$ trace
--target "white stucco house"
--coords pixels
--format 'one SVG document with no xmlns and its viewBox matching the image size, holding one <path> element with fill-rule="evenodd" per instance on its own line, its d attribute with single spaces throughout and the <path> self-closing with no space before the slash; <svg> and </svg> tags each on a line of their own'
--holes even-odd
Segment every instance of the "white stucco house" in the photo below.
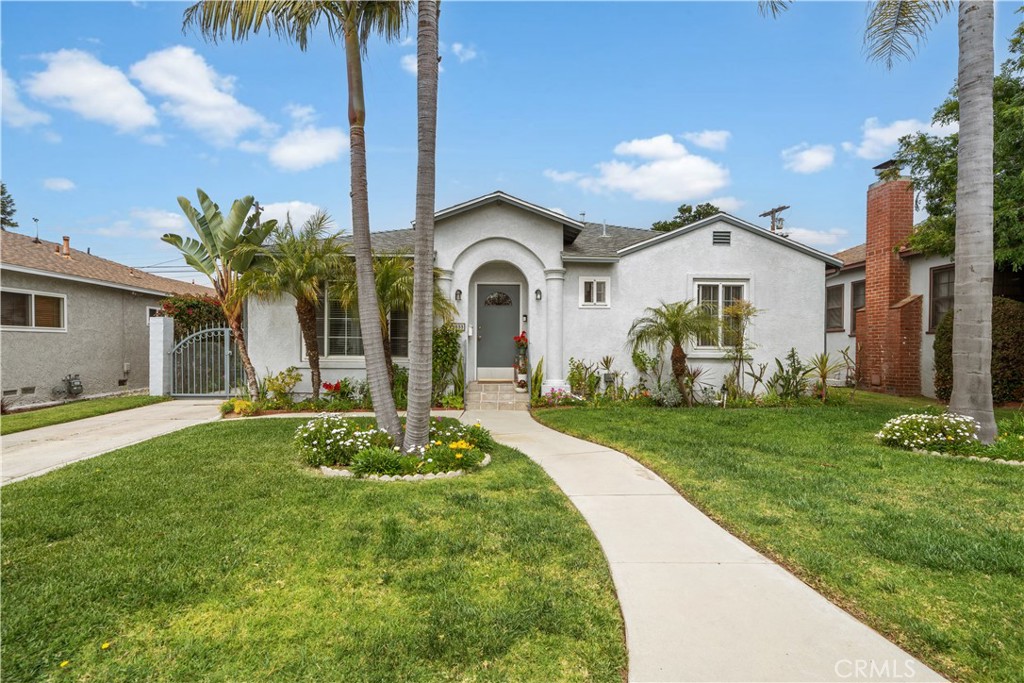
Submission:
<svg viewBox="0 0 1024 683">
<path fill-rule="evenodd" d="M 436 212 L 436 267 L 441 271 L 440 286 L 457 307 L 457 322 L 465 324 L 463 343 L 467 381 L 512 378 L 513 335 L 527 331 L 531 364 L 544 357 L 545 390 L 563 386 L 570 357 L 595 362 L 608 355 L 615 357 L 615 369 L 637 380 L 627 343 L 627 329 L 646 307 L 692 298 L 719 311 L 735 299 L 749 299 L 761 312 L 749 328 L 755 362 L 770 362 L 795 347 L 804 359 L 825 349 L 825 268 L 841 268 L 841 260 L 727 214 L 720 214 L 668 233 L 579 221 L 498 191 Z M 270 303 L 248 302 L 248 337 L 254 365 L 260 373 L 297 365 L 305 374 L 298 391 L 310 391 L 308 371 L 292 301 Z M 322 317 L 322 370 L 325 380 L 366 377 L 357 320 L 330 301 Z M 707 367 L 706 383 L 718 387 L 729 370 L 724 351 L 715 340 L 688 349 L 690 363 Z M 372 233 L 375 253 L 412 253 L 414 229 Z M 397 362 L 402 362 L 407 346 L 404 315 L 392 321 L 393 351 Z"/>
</svg>

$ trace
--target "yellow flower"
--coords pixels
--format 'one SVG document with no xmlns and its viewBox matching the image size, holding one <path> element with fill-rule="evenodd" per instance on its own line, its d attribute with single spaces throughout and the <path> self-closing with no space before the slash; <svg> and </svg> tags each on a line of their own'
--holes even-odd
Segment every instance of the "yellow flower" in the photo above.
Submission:
<svg viewBox="0 0 1024 683">
<path fill-rule="evenodd" d="M 456 453 L 455 458 L 457 459 L 461 459 L 463 456 L 463 454 L 461 453 Z"/>
<path fill-rule="evenodd" d="M 101 645 L 101 649 L 105 650 L 110 648 L 111 643 L 109 642 L 105 642 Z"/>
<path fill-rule="evenodd" d="M 70 663 L 70 661 L 69 660 L 65 660 L 60 663 L 60 667 L 63 668 L 67 667 Z"/>
</svg>

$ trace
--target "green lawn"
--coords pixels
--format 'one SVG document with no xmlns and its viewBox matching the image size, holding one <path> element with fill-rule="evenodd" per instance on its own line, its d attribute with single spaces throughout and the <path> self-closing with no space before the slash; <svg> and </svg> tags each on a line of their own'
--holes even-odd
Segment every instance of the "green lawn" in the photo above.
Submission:
<svg viewBox="0 0 1024 683">
<path fill-rule="evenodd" d="M 540 469 L 517 451 L 499 447 L 491 465 L 478 473 L 452 480 L 392 484 L 324 478 L 299 466 L 290 440 L 299 420 L 271 419 L 202 425 L 4 487 L 2 499 L 2 666 L 5 680 L 174 681 L 621 681 L 626 667 L 623 627 L 606 562 L 583 519 Z"/>
<path fill-rule="evenodd" d="M 60 424 L 166 401 L 170 397 L 141 395 L 131 395 L 106 398 L 83 400 L 57 406 L 4 415 L 0 419 L 0 434 L 4 435 L 51 425 Z"/>
<path fill-rule="evenodd" d="M 729 410 L 712 408 L 668 409 L 633 407 L 551 409 L 537 412 L 540 420 L 554 428 L 625 451 L 650 467 L 725 527 L 794 570 L 800 577 L 943 673 L 958 680 L 1024 681 L 1024 468 L 922 456 L 877 446 L 872 438 L 884 421 L 924 402 L 859 393 L 851 406 Z"/>
</svg>

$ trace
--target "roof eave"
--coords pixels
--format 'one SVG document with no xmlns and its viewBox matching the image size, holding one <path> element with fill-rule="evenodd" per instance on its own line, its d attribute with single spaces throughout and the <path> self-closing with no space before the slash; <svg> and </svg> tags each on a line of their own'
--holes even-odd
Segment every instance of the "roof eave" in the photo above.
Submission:
<svg viewBox="0 0 1024 683">
<path fill-rule="evenodd" d="M 606 264 L 618 263 L 621 259 L 617 256 L 593 256 L 573 255 L 565 254 L 563 251 L 562 256 L 563 263 L 608 263 Z"/>
<path fill-rule="evenodd" d="M 180 293 L 184 291 L 156 290 L 139 286 L 135 286 L 103 280 L 55 272 L 7 263 L 1 263 L 0 270 L 6 270 L 33 275 L 89 284 L 162 297 Z"/>
</svg>

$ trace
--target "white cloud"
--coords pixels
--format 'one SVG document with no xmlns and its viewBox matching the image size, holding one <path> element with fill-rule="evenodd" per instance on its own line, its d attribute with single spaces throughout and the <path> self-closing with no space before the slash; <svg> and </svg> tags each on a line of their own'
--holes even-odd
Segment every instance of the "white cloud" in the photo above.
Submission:
<svg viewBox="0 0 1024 683">
<path fill-rule="evenodd" d="M 810 229 L 784 227 L 783 231 L 788 235 L 790 239 L 815 247 L 824 248 L 834 248 L 842 244 L 848 236 L 848 232 L 843 229 L 816 230 Z"/>
<path fill-rule="evenodd" d="M 544 176 L 556 182 L 562 183 L 567 182 L 573 182 L 581 178 L 582 174 L 572 171 L 562 172 L 551 169 L 547 169 L 542 172 Z"/>
<path fill-rule="evenodd" d="M 896 120 L 884 126 L 877 117 L 867 118 L 862 126 L 862 140 L 858 143 L 846 142 L 842 143 L 842 148 L 846 151 L 864 159 L 875 160 L 887 158 L 894 151 L 901 137 L 918 132 L 923 132 L 934 135 L 945 136 L 958 130 L 958 124 L 954 123 L 950 125 L 937 125 L 928 123 L 915 119 Z"/>
<path fill-rule="evenodd" d="M 130 76 L 139 82 L 144 90 L 165 99 L 160 108 L 216 145 L 226 146 L 234 144 L 238 137 L 247 131 L 255 129 L 265 134 L 272 133 L 273 127 L 259 113 L 238 101 L 233 94 L 235 81 L 234 77 L 219 75 L 204 59 L 191 48 L 179 45 L 149 54 L 130 68 Z"/>
<path fill-rule="evenodd" d="M 734 213 L 744 206 L 745 202 L 734 197 L 730 196 L 710 198 L 707 202 L 716 206 L 726 213 Z"/>
<path fill-rule="evenodd" d="M 669 133 L 650 138 L 644 139 L 636 139 L 619 143 L 613 150 L 615 154 L 623 156 L 634 156 L 651 159 L 667 159 L 678 158 L 686 155 L 687 151 L 683 145 L 675 141 Z"/>
<path fill-rule="evenodd" d="M 807 174 L 819 172 L 829 167 L 833 164 L 835 156 L 834 146 L 825 144 L 811 145 L 805 142 L 783 150 L 781 154 L 786 169 L 797 173 Z"/>
<path fill-rule="evenodd" d="M 348 135 L 340 128 L 317 128 L 313 126 L 306 126 L 291 131 L 278 140 L 270 147 L 268 155 L 272 164 L 280 169 L 287 171 L 303 171 L 335 161 L 348 149 L 349 142 Z"/>
<path fill-rule="evenodd" d="M 692 143 L 700 147 L 715 150 L 721 151 L 726 149 L 728 142 L 731 137 L 731 132 L 724 130 L 704 130 L 697 132 L 690 132 L 684 133 L 682 137 Z"/>
<path fill-rule="evenodd" d="M 701 200 L 729 184 L 729 173 L 726 168 L 706 158 L 689 153 L 683 145 L 666 133 L 650 138 L 620 142 L 614 149 L 616 155 L 637 157 L 643 161 L 612 160 L 596 164 L 597 174 L 585 175 L 572 172 L 545 171 L 543 175 L 557 182 L 574 182 L 584 190 L 596 192 L 612 191 L 626 193 L 636 200 L 687 201 Z"/>
<path fill-rule="evenodd" d="M 124 219 L 115 221 L 106 227 L 96 229 L 95 233 L 105 237 L 135 238 L 151 240 L 159 240 L 162 235 L 168 233 L 174 233 L 184 235 L 191 235 L 191 228 L 182 214 L 154 208 L 138 208 L 131 210 L 129 220 Z"/>
<path fill-rule="evenodd" d="M 464 63 L 475 59 L 478 55 L 474 47 L 465 45 L 459 42 L 454 42 L 451 47 L 452 51 L 460 63 Z"/>
<path fill-rule="evenodd" d="M 268 220 L 275 219 L 282 225 L 290 215 L 294 227 L 300 226 L 303 223 L 320 209 L 317 205 L 310 203 L 296 200 L 285 202 L 279 202 L 262 205 L 263 211 L 261 215 L 261 220 Z"/>
<path fill-rule="evenodd" d="M 0 69 L 0 78 L 2 78 L 2 93 L 0 93 L 0 100 L 2 100 L 2 118 L 4 123 L 19 128 L 29 128 L 36 125 L 45 124 L 50 121 L 50 116 L 46 113 L 30 109 L 21 101 L 16 83 L 9 76 L 5 70 Z"/>
<path fill-rule="evenodd" d="M 415 44 L 415 40 L 411 36 L 407 36 L 400 41 L 400 46 L 405 47 L 410 46 Z"/>
<path fill-rule="evenodd" d="M 122 132 L 135 132 L 158 124 L 155 109 L 147 102 L 145 97 L 118 68 L 102 63 L 92 55 L 80 50 L 61 50 L 41 56 L 47 64 L 46 70 L 32 75 L 27 81 L 26 90 L 34 97 L 51 105 L 70 110 L 87 119 L 110 125 Z"/>
<path fill-rule="evenodd" d="M 52 178 L 48 178 L 43 181 L 44 188 L 49 190 L 61 192 L 76 189 L 76 184 L 70 179 L 59 177 Z"/>
<path fill-rule="evenodd" d="M 309 105 L 288 104 L 285 108 L 285 110 L 297 125 L 307 125 L 313 123 L 316 118 L 316 112 L 315 108 Z"/>
</svg>

